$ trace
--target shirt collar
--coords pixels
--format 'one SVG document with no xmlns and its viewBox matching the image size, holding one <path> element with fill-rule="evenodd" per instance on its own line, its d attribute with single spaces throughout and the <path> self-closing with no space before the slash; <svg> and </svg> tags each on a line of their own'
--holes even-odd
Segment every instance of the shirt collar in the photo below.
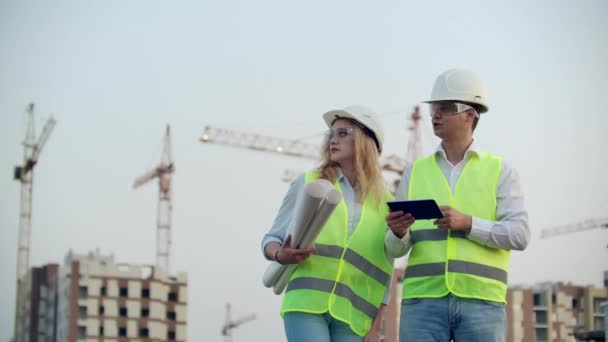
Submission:
<svg viewBox="0 0 608 342">
<path fill-rule="evenodd" d="M 479 146 L 474 139 L 473 141 L 470 146 L 469 146 L 465 152 L 464 157 L 465 160 L 469 158 L 470 156 L 475 155 L 479 155 L 481 151 L 480 147 Z M 435 151 L 435 155 L 447 159 L 447 156 L 442 144 L 440 143 L 437 147 Z"/>
<path fill-rule="evenodd" d="M 339 182 L 343 181 L 345 177 L 343 173 L 342 172 L 340 167 L 338 167 L 337 170 L 337 181 Z"/>
</svg>

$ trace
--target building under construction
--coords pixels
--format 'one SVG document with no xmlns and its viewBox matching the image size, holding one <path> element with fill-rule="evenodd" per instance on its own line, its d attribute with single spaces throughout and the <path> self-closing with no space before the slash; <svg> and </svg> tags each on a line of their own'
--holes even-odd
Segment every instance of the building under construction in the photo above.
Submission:
<svg viewBox="0 0 608 342">
<path fill-rule="evenodd" d="M 32 267 L 21 279 L 23 287 L 18 293 L 17 306 L 22 315 L 22 319 L 15 323 L 15 341 L 27 341 L 52 342 L 57 341 L 57 313 L 58 291 L 58 280 L 59 264 L 48 264 L 41 267 Z"/>
<path fill-rule="evenodd" d="M 518 286 L 510 286 L 507 292 L 507 302 L 506 306 L 507 320 L 507 342 L 550 342 L 584 340 L 581 336 L 606 334 L 608 326 L 608 270 L 604 276 L 604 287 L 584 286 L 579 286 L 571 284 L 547 282 L 528 287 Z M 391 300 L 385 312 L 383 326 L 382 341 L 389 342 L 398 342 L 399 320 L 400 315 L 403 269 L 395 269 L 391 291 Z M 600 342 L 606 339 L 592 339 Z"/>
<path fill-rule="evenodd" d="M 41 342 L 62 341 L 73 342 L 82 341 L 187 341 L 187 298 L 188 288 L 187 275 L 181 272 L 174 277 L 167 275 L 164 269 L 153 266 L 115 263 L 112 255 L 102 255 L 98 252 L 79 255 L 68 252 L 63 266 L 52 264 L 30 270 L 26 279 L 28 285 L 18 303 L 26 319 L 18 322 L 16 334 L 20 341 L 37 341 Z"/>
<path fill-rule="evenodd" d="M 506 309 L 508 320 L 508 341 L 571 341 L 578 333 L 597 331 L 602 333 L 606 330 L 605 321 L 606 317 L 602 307 L 603 303 L 608 303 L 608 287 L 601 288 L 590 286 L 579 286 L 559 282 L 557 283 L 544 283 L 529 287 L 511 287 L 508 292 Z"/>
</svg>

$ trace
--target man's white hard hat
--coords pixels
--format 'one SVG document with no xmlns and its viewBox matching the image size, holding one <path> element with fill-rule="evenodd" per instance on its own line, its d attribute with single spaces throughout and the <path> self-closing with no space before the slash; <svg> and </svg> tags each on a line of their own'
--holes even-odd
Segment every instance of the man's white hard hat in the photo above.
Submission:
<svg viewBox="0 0 608 342">
<path fill-rule="evenodd" d="M 375 138 L 379 154 L 382 150 L 384 137 L 383 126 L 380 117 L 369 108 L 363 106 L 355 105 L 353 106 L 349 106 L 340 110 L 332 110 L 323 114 L 323 118 L 328 127 L 331 127 L 334 121 L 339 118 L 347 118 L 355 121 L 369 130 L 373 135 L 374 140 Z"/>
<path fill-rule="evenodd" d="M 422 101 L 425 103 L 430 103 L 444 101 L 455 101 L 473 105 L 480 114 L 488 111 L 488 107 L 486 90 L 484 82 L 474 73 L 468 70 L 462 69 L 451 69 L 444 72 L 438 76 L 433 87 L 430 100 Z"/>
</svg>

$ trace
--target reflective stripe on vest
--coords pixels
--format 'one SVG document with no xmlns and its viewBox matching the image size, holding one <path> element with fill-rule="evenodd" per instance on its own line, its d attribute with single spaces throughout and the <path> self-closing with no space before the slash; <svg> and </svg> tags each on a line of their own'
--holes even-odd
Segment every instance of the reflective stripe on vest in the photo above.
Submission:
<svg viewBox="0 0 608 342">
<path fill-rule="evenodd" d="M 448 230 L 440 229 L 436 229 L 424 229 L 420 230 L 412 231 L 410 235 L 411 243 L 433 240 L 432 241 L 446 240 L 447 238 Z M 462 238 L 467 239 L 466 233 L 462 231 L 451 231 L 449 235 L 453 238 Z"/>
<path fill-rule="evenodd" d="M 291 280 L 286 290 L 288 292 L 292 290 L 303 289 L 310 289 L 330 293 L 333 291 L 336 295 L 347 298 L 355 308 L 364 313 L 373 320 L 375 317 L 378 310 L 375 306 L 356 294 L 346 285 L 332 281 L 323 279 L 302 277 Z"/>
<path fill-rule="evenodd" d="M 480 264 L 457 260 L 449 260 L 447 264 L 448 267 L 447 272 L 455 272 L 469 274 L 496 280 L 501 282 L 507 285 L 507 272 L 498 268 Z M 438 263 L 431 263 L 409 266 L 404 278 L 443 275 L 445 272 L 445 268 L 446 264 L 442 262 Z"/>
<path fill-rule="evenodd" d="M 415 222 L 410 229 L 412 249 L 404 277 L 403 298 L 432 297 L 441 297 L 451 292 L 458 296 L 502 302 L 506 301 L 507 277 L 509 251 L 488 247 L 469 240 L 464 232 L 439 229 L 433 225 L 432 220 L 421 220 Z M 412 169 L 408 191 L 410 199 L 434 198 L 439 205 L 449 205 L 466 214 L 492 221 L 496 219 L 496 190 L 501 167 L 501 159 L 486 153 L 480 153 L 472 156 L 467 162 L 458 180 L 454 194 L 438 165 L 434 155 L 416 161 Z"/>
<path fill-rule="evenodd" d="M 368 261 L 356 252 L 351 249 L 347 249 L 343 259 L 355 267 L 377 281 L 379 284 L 387 284 L 391 276 L 378 267 Z M 316 251 L 313 253 L 322 256 L 340 259 L 343 251 L 343 248 L 339 246 L 331 245 L 316 244 Z"/>
<path fill-rule="evenodd" d="M 377 208 L 368 200 L 362 204 L 360 222 L 350 236 L 348 236 L 348 215 L 346 206 L 343 199 L 329 218 L 315 242 L 316 250 L 311 256 L 299 265 L 291 277 L 283 299 L 281 314 L 292 311 L 315 313 L 329 312 L 333 317 L 348 324 L 355 334 L 363 336 L 367 333 L 382 301 L 392 273 L 392 266 L 386 259 L 384 248 L 384 238 L 387 227 L 384 219 L 388 211 L 387 206 L 382 203 Z M 307 183 L 319 178 L 316 173 L 309 172 L 305 175 Z M 339 185 L 336 181 L 335 187 L 340 191 Z M 389 193 L 384 201 L 391 197 Z"/>
</svg>

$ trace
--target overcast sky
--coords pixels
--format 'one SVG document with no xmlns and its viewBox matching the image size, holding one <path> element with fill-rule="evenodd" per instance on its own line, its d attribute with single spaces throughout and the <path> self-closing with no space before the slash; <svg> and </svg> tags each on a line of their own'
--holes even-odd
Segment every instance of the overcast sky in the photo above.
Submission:
<svg viewBox="0 0 608 342">
<path fill-rule="evenodd" d="M 260 278 L 267 264 L 260 254 L 259 241 L 272 223 L 288 184 L 280 180 L 285 169 L 302 171 L 315 165 L 314 161 L 216 145 L 202 145 L 198 140 L 206 124 L 292 139 L 317 135 L 325 129 L 321 115 L 326 110 L 362 103 L 383 114 L 386 131 L 385 153 L 406 156 L 408 115 L 413 106 L 428 97 L 435 77 L 450 67 L 474 69 L 488 85 L 490 112 L 482 115 L 475 137 L 482 147 L 505 158 L 519 171 L 529 211 L 532 240 L 525 252 L 512 252 L 510 284 L 529 284 L 549 280 L 601 286 L 603 271 L 608 269 L 608 232 L 597 230 L 540 240 L 542 228 L 608 215 L 608 176 L 606 95 L 608 91 L 608 1 L 526 1 L 490 2 L 304 1 L 204 1 L 164 2 L 142 1 L 0 1 L 0 175 L 0 320 L 0 341 L 12 336 L 20 186 L 12 178 L 13 167 L 21 161 L 27 102 L 35 101 L 37 134 L 51 111 L 58 122 L 36 167 L 34 183 L 31 252 L 31 266 L 62 261 L 69 248 L 80 254 L 99 248 L 103 254 L 113 253 L 118 262 L 154 263 L 158 184 L 152 183 L 132 191 L 132 180 L 159 162 L 165 125 L 171 123 L 175 166 L 172 270 L 189 272 L 188 335 L 190 341 L 220 341 L 225 302 L 232 303 L 234 317 L 256 312 L 258 319 L 234 330 L 234 341 L 283 340 L 283 328 L 278 312 L 281 299 L 263 286 Z M 422 138 L 423 152 L 430 153 L 438 143 L 429 124 L 427 107 L 423 106 Z M 320 137 L 305 141 L 319 143 Z"/>
</svg>

